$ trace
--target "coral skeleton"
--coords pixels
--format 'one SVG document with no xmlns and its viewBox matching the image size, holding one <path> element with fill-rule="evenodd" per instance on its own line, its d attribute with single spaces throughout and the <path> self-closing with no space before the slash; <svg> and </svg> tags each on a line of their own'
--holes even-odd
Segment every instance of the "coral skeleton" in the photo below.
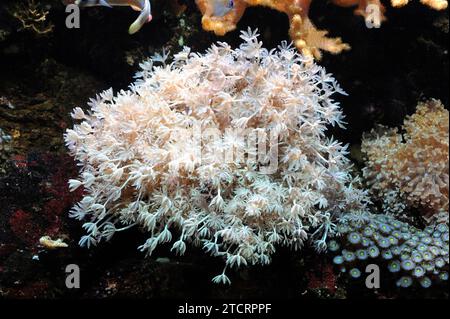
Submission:
<svg viewBox="0 0 450 319">
<path fill-rule="evenodd" d="M 67 248 L 68 246 L 62 239 L 58 239 L 54 240 L 49 236 L 42 236 L 39 240 L 40 245 L 46 249 L 53 250 L 53 249 L 62 248 Z"/>
<path fill-rule="evenodd" d="M 327 37 L 328 32 L 325 30 L 318 30 L 308 16 L 309 12 L 309 8 L 312 0 L 234 0 L 234 8 L 229 12 L 222 16 L 216 16 L 213 14 L 217 1 L 205 0 L 195 0 L 202 14 L 202 25 L 205 30 L 209 31 L 213 31 L 218 35 L 223 35 L 235 29 L 237 24 L 243 15 L 247 7 L 254 6 L 264 6 L 287 14 L 290 24 L 289 34 L 296 47 L 306 56 L 314 57 L 319 60 L 321 57 L 321 50 L 336 54 L 346 50 L 351 49 L 349 45 L 342 42 L 341 38 L 331 38 Z M 380 0 L 333 0 L 332 2 L 338 6 L 347 7 L 356 6 L 355 14 L 363 16 L 367 25 L 378 26 L 385 18 L 384 16 L 385 8 Z M 421 0 L 422 3 L 436 10 L 443 10 L 447 8 L 447 0 Z M 391 0 L 391 4 L 395 7 L 400 7 L 405 5 L 410 1 L 406 0 Z"/>
<path fill-rule="evenodd" d="M 418 104 L 416 113 L 406 119 L 403 126 L 404 134 L 399 133 L 397 129 L 390 129 L 382 127 L 374 130 L 368 135 L 363 137 L 362 150 L 366 155 L 366 166 L 363 170 L 363 175 L 375 196 L 383 200 L 386 210 L 393 212 L 400 212 L 407 207 L 415 207 L 420 209 L 427 218 L 442 211 L 448 214 L 449 194 L 449 113 L 437 99 Z"/>
<path fill-rule="evenodd" d="M 150 236 L 139 249 L 151 254 L 158 245 L 174 240 L 172 251 L 184 255 L 188 243 L 202 247 L 208 254 L 225 258 L 224 272 L 214 278 L 213 282 L 230 283 L 225 271 L 230 268 L 255 264 L 268 264 L 278 244 L 299 250 L 307 241 L 320 251 L 326 250 L 326 237 L 334 232 L 333 220 L 341 211 L 363 211 L 369 201 L 366 192 L 358 188 L 360 181 L 350 174 L 351 165 L 346 156 L 348 147 L 325 135 L 328 126 L 344 125 L 340 104 L 331 98 L 334 93 L 345 94 L 331 75 L 314 63 L 309 63 L 292 47 L 284 42 L 275 50 L 263 49 L 256 32 L 249 29 L 240 36 L 244 41 L 237 50 L 224 43 L 213 44 L 204 54 L 193 53 L 186 47 L 168 64 L 168 54 L 164 52 L 141 64 L 142 70 L 136 74 L 137 81 L 127 90 L 114 95 L 112 90 L 105 91 L 90 102 L 91 109 L 86 113 L 78 106 L 71 115 L 82 122 L 65 132 L 65 139 L 69 149 L 81 167 L 81 178 L 70 180 L 70 189 L 84 187 L 85 197 L 71 210 L 71 216 L 85 221 L 86 236 L 82 237 L 79 244 L 89 247 L 103 240 L 108 240 L 117 232 L 137 225 Z M 199 143 L 194 137 L 193 128 L 198 129 L 202 138 Z M 265 144 L 268 151 L 260 156 L 260 146 Z M 269 170 L 270 162 L 277 164 L 274 170 Z M 257 138 L 258 148 L 252 142 Z M 223 154 L 233 155 L 227 159 Z"/>
</svg>

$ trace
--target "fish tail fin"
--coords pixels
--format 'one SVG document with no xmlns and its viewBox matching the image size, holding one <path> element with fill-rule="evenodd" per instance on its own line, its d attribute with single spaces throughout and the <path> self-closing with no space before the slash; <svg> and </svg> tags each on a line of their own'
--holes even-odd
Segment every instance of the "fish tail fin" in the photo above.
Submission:
<svg viewBox="0 0 450 319">
<path fill-rule="evenodd" d="M 136 21 L 132 23 L 129 28 L 128 33 L 131 35 L 139 31 L 139 29 L 143 26 L 138 22 L 140 21 Z"/>
<path fill-rule="evenodd" d="M 152 20 L 152 16 L 150 15 L 145 19 L 138 19 L 131 24 L 129 28 L 128 32 L 130 35 L 135 33 L 139 31 L 145 23 L 149 22 Z"/>
<path fill-rule="evenodd" d="M 151 6 L 149 0 L 145 0 L 145 5 L 137 19 L 130 25 L 129 30 L 128 29 L 129 34 L 133 34 L 139 31 L 144 24 L 151 21 L 152 19 L 151 10 Z"/>
<path fill-rule="evenodd" d="M 99 0 L 99 4 L 103 6 L 105 6 L 111 8 L 113 7 L 106 1 L 108 0 Z"/>
</svg>

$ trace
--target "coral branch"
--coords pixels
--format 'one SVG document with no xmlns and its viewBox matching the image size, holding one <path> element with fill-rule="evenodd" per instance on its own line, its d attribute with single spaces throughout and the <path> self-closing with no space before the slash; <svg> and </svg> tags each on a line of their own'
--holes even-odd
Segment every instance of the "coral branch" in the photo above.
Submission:
<svg viewBox="0 0 450 319">
<path fill-rule="evenodd" d="M 244 14 L 246 8 L 250 6 L 264 6 L 284 13 L 288 16 L 290 23 L 290 27 L 289 34 L 295 45 L 305 56 L 313 57 L 319 60 L 321 57 L 321 50 L 336 54 L 351 48 L 339 38 L 331 38 L 327 37 L 328 32 L 325 30 L 318 30 L 308 16 L 309 8 L 312 0 L 234 0 L 234 7 L 227 13 L 222 16 L 215 16 L 214 14 L 217 1 L 203 0 L 195 0 L 203 16 L 202 21 L 203 28 L 208 31 L 212 31 L 218 35 L 223 35 L 235 29 L 238 22 Z M 332 2 L 336 5 L 344 7 L 352 7 L 356 5 L 355 14 L 364 17 L 366 23 L 374 23 L 374 26 L 379 27 L 380 23 L 385 20 L 384 12 L 385 8 L 379 0 L 333 0 Z M 421 0 L 422 3 L 436 10 L 442 10 L 447 8 L 447 0 Z M 400 7 L 405 5 L 410 1 L 406 0 L 392 0 L 391 2 L 394 7 Z"/>
</svg>

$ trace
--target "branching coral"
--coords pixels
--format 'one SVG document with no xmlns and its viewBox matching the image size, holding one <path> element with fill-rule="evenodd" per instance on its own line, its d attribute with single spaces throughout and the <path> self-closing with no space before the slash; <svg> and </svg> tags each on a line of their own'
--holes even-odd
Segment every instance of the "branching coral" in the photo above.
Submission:
<svg viewBox="0 0 450 319">
<path fill-rule="evenodd" d="M 442 10 L 446 9 L 448 5 L 448 1 L 446 0 L 420 0 L 421 3 L 430 7 L 437 10 Z M 409 0 L 391 0 L 391 4 L 395 7 L 401 7 L 409 3 L 411 1 Z"/>
<path fill-rule="evenodd" d="M 444 282 L 448 281 L 449 263 L 449 233 L 448 222 L 430 225 L 422 231 L 412 226 L 397 220 L 391 216 L 365 213 L 363 214 L 348 214 L 339 219 L 337 226 L 337 231 L 342 236 L 329 241 L 329 250 L 339 254 L 333 258 L 333 262 L 340 267 L 342 271 L 348 272 L 351 277 L 359 279 L 367 264 L 377 261 L 377 265 L 385 266 L 394 278 L 398 286 L 404 288 L 412 286 L 416 282 L 426 289 L 434 283 Z"/>
<path fill-rule="evenodd" d="M 46 19 L 50 11 L 44 8 L 41 4 L 37 3 L 33 0 L 29 0 L 24 4 L 15 6 L 12 15 L 20 21 L 24 29 L 29 29 L 33 30 L 36 34 L 43 35 L 49 33 L 53 31 L 54 25 Z"/>
<path fill-rule="evenodd" d="M 444 211 L 448 214 L 449 194 L 449 113 L 438 100 L 431 100 L 424 103 L 419 103 L 416 113 L 406 119 L 403 127 L 405 134 L 399 134 L 396 129 L 389 129 L 381 134 L 374 130 L 369 136 L 363 137 L 362 150 L 366 155 L 367 159 L 366 166 L 363 170 L 363 174 L 375 195 L 384 200 L 387 209 L 394 210 L 401 210 L 404 206 L 421 208 L 425 216 Z"/>
<path fill-rule="evenodd" d="M 287 14 L 290 22 L 289 34 L 296 47 L 304 56 L 321 60 L 322 50 L 336 54 L 349 49 L 349 45 L 342 42 L 341 38 L 327 38 L 328 31 L 317 29 L 308 16 L 310 5 L 313 0 L 232 0 L 228 1 L 220 0 L 195 0 L 198 7 L 202 14 L 202 25 L 204 30 L 211 31 L 218 35 L 223 35 L 230 31 L 235 30 L 237 24 L 242 17 L 247 7 L 254 6 L 264 6 Z M 385 20 L 385 8 L 380 0 L 331 0 L 334 4 L 344 7 L 356 7 L 355 14 L 363 16 L 368 26 L 379 27 L 380 23 Z M 150 1 L 145 1 L 147 11 L 141 6 L 142 13 L 130 29 L 130 33 L 137 32 L 144 23 L 151 20 Z M 447 0 L 421 0 L 422 3 L 436 10 L 442 10 L 447 8 Z M 81 6 L 110 5 L 108 1 L 92 3 L 88 1 L 77 1 Z M 401 7 L 408 4 L 409 0 L 391 0 L 391 4 L 395 7 Z M 112 2 L 112 5 L 130 5 L 129 1 Z M 177 1 L 173 0 L 171 4 L 177 8 L 181 8 Z M 73 3 L 75 0 L 64 0 L 65 3 Z"/>
<path fill-rule="evenodd" d="M 202 19 L 202 23 L 204 30 L 213 31 L 218 35 L 223 35 L 228 32 L 235 29 L 236 25 L 243 15 L 246 8 L 250 6 L 265 6 L 284 13 L 288 15 L 290 23 L 290 28 L 289 33 L 296 47 L 306 56 L 314 57 L 317 59 L 321 59 L 321 50 L 333 53 L 339 53 L 350 48 L 348 44 L 342 42 L 341 38 L 328 38 L 326 30 L 318 30 L 308 17 L 309 9 L 312 0 L 234 0 L 234 9 L 221 17 L 212 15 L 217 1 L 205 0 L 195 0 L 198 6 L 203 15 Z M 384 13 L 385 9 L 380 0 L 333 0 L 332 2 L 339 6 L 358 6 L 354 13 L 364 17 L 367 22 L 376 25 L 384 19 Z M 439 10 L 447 8 L 447 0 L 421 0 L 422 3 L 434 9 Z M 406 5 L 409 1 L 407 0 L 390 0 L 393 6 L 398 7 Z"/>
<path fill-rule="evenodd" d="M 172 64 L 166 64 L 167 55 L 158 56 L 142 64 L 142 71 L 137 74 L 138 81 L 116 96 L 107 90 L 90 103 L 91 109 L 87 114 L 77 107 L 72 115 L 83 122 L 66 132 L 65 138 L 70 151 L 82 166 L 80 179 L 69 181 L 72 189 L 84 185 L 86 197 L 70 212 L 73 217 L 87 220 L 83 227 L 89 232 L 79 243 L 89 246 L 110 238 L 115 232 L 137 225 L 149 233 L 149 239 L 139 248 L 150 255 L 159 244 L 170 241 L 179 232 L 172 249 L 181 255 L 186 251 L 186 242 L 202 247 L 210 254 L 226 259 L 225 268 L 269 263 L 277 245 L 285 245 L 295 249 L 300 248 L 309 237 L 318 250 L 325 249 L 326 236 L 333 232 L 332 217 L 347 209 L 358 211 L 365 208 L 367 201 L 366 193 L 357 188 L 358 181 L 351 177 L 346 147 L 324 136 L 328 125 L 342 125 L 342 114 L 338 104 L 330 97 L 336 92 L 343 93 L 333 78 L 317 65 L 308 63 L 292 48 L 283 43 L 278 50 L 267 51 L 257 39 L 257 34 L 249 30 L 241 35 L 245 42 L 236 50 L 224 43 L 213 45 L 205 54 L 191 53 L 188 48 L 174 56 Z M 224 272 L 213 281 L 226 283 L 230 281 Z M 159 60 L 163 66 L 154 66 Z"/>
</svg>

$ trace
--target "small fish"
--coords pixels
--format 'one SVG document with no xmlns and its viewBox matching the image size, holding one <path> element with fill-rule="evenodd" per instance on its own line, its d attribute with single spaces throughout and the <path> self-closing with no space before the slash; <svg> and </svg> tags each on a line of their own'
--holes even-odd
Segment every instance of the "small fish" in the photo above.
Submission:
<svg viewBox="0 0 450 319">
<path fill-rule="evenodd" d="M 66 4 L 75 4 L 81 7 L 104 6 L 111 8 L 115 6 L 129 6 L 133 9 L 141 12 L 137 19 L 133 22 L 129 28 L 129 34 L 133 34 L 140 30 L 143 25 L 148 22 L 152 21 L 151 6 L 150 0 L 66 0 L 62 1 Z"/>
<path fill-rule="evenodd" d="M 214 8 L 213 15 L 216 16 L 221 17 L 225 15 L 229 12 L 234 8 L 234 1 L 232 0 L 211 0 L 211 1 L 213 4 Z"/>
</svg>

